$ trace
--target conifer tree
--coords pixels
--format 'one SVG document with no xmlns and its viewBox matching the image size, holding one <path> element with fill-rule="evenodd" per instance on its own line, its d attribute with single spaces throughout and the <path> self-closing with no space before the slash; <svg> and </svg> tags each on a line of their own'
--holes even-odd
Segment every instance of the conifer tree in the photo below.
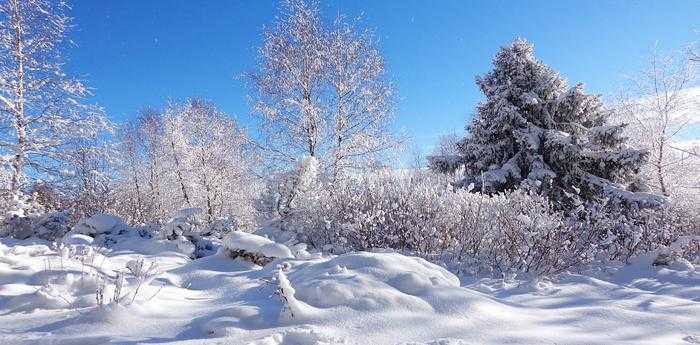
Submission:
<svg viewBox="0 0 700 345">
<path fill-rule="evenodd" d="M 501 48 L 493 60 L 494 69 L 485 75 L 477 78 L 477 84 L 486 97 L 477 107 L 475 116 L 468 128 L 468 136 L 459 145 L 467 176 L 465 184 L 474 183 L 475 189 L 490 193 L 522 188 L 547 195 L 559 208 L 571 210 L 584 203 L 592 201 L 604 202 L 611 199 L 639 204 L 656 203 L 660 200 L 646 193 L 634 193 L 631 184 L 647 157 L 647 152 L 628 147 L 622 134 L 624 125 L 611 125 L 607 123 L 609 112 L 602 104 L 598 96 L 586 94 L 581 83 L 570 88 L 560 75 L 534 57 L 532 44 L 518 38 L 509 46 Z"/>
</svg>

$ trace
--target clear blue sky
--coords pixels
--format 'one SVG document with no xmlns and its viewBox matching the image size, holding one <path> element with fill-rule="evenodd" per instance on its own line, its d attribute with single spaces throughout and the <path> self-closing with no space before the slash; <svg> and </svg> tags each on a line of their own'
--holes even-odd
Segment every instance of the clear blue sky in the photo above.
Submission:
<svg viewBox="0 0 700 345">
<path fill-rule="evenodd" d="M 583 81 L 590 91 L 607 95 L 618 89 L 626 73 L 636 72 L 657 41 L 661 50 L 681 49 L 690 42 L 700 40 L 700 0 L 670 1 L 489 1 L 339 0 L 320 3 L 323 16 L 330 19 L 339 12 L 352 16 L 362 15 L 367 26 L 375 29 L 400 98 L 396 125 L 414 138 L 413 146 L 428 150 L 442 133 L 461 132 L 481 96 L 474 83 L 474 77 L 489 70 L 491 58 L 498 48 L 519 36 L 534 42 L 538 58 L 561 72 L 570 82 Z M 137 110 L 147 105 L 161 105 L 167 97 L 180 98 L 199 96 L 212 100 L 243 123 L 251 123 L 244 84 L 233 78 L 254 66 L 256 47 L 260 46 L 263 26 L 271 23 L 277 13 L 278 1 L 207 0 L 203 1 L 168 0 L 129 0 L 109 1 L 75 0 L 72 4 L 75 30 L 70 37 L 77 45 L 67 50 L 69 71 L 83 77 L 94 90 L 96 100 L 116 123 L 132 117 Z"/>
</svg>

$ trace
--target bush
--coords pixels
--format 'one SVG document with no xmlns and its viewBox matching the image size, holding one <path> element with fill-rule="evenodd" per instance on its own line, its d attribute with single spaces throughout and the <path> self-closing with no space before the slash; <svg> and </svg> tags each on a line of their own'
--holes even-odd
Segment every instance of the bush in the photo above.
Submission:
<svg viewBox="0 0 700 345">
<path fill-rule="evenodd" d="M 458 269 L 466 269 L 473 272 L 500 275 L 520 272 L 537 275 L 551 274 L 597 259 L 625 260 L 634 255 L 666 246 L 692 229 L 673 208 L 651 209 L 612 209 L 594 205 L 584 210 L 583 215 L 571 218 L 556 210 L 545 197 L 520 191 L 507 192 L 488 196 L 462 188 L 454 189 L 449 177 L 425 172 L 400 173 L 388 170 L 332 184 L 323 183 L 312 193 L 297 194 L 294 207 L 281 218 L 282 229 L 293 231 L 299 240 L 330 252 L 379 248 L 389 248 L 448 263 Z"/>
<path fill-rule="evenodd" d="M 0 238 L 5 237 L 10 237 L 18 239 L 23 239 L 35 237 L 50 241 L 55 241 L 59 239 L 68 232 L 70 225 L 70 218 L 67 212 L 47 212 L 42 205 L 37 202 L 36 195 L 27 195 L 22 193 L 13 197 L 8 193 L 0 193 L 0 230 Z"/>
<path fill-rule="evenodd" d="M 555 212 L 544 198 L 519 192 L 506 193 L 487 196 L 461 189 L 455 191 L 447 177 L 426 173 L 414 173 L 398 174 L 390 170 L 330 185 L 298 202 L 298 207 L 282 220 L 286 229 L 295 231 L 300 240 L 329 251 L 364 250 L 375 248 L 390 248 L 482 271 L 503 273 L 515 271 L 545 274 L 564 269 L 579 262 L 589 251 L 587 239 L 577 235 L 559 213 Z"/>
<path fill-rule="evenodd" d="M 700 228 L 697 223 L 697 219 L 690 216 L 684 208 L 676 207 L 672 204 L 668 203 L 658 208 L 628 208 L 604 207 L 592 205 L 585 210 L 584 220 L 580 221 L 584 229 L 593 234 L 599 257 L 609 260 L 627 261 L 633 256 L 662 249 L 671 245 L 681 237 L 687 236 L 700 235 Z"/>
</svg>

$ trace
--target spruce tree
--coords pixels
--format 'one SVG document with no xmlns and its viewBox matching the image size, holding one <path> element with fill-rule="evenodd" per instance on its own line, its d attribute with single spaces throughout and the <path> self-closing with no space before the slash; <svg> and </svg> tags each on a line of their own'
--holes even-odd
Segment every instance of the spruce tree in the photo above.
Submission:
<svg viewBox="0 0 700 345">
<path fill-rule="evenodd" d="M 536 59 L 533 54 L 533 45 L 524 40 L 518 39 L 508 46 L 501 48 L 493 60 L 494 70 L 476 79 L 477 84 L 486 97 L 477 107 L 475 116 L 467 129 L 469 134 L 459 144 L 467 177 L 464 184 L 475 184 L 475 189 L 490 193 L 522 188 L 547 195 L 560 209 L 571 210 L 587 202 L 605 202 L 611 199 L 639 204 L 658 203 L 659 199 L 645 193 L 635 193 L 631 187 L 640 167 L 648 157 L 646 151 L 629 148 L 621 134 L 624 126 L 607 124 L 608 113 L 598 96 L 586 94 L 581 83 L 570 88 L 559 74 Z"/>
</svg>

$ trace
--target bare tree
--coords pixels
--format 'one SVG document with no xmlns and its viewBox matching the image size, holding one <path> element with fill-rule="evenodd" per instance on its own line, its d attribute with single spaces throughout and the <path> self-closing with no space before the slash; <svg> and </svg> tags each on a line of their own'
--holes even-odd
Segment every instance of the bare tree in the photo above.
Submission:
<svg viewBox="0 0 700 345">
<path fill-rule="evenodd" d="M 341 16 L 336 19 L 328 37 L 326 56 L 329 80 L 332 94 L 330 110 L 333 118 L 332 137 L 332 156 L 331 167 L 334 180 L 346 170 L 361 168 L 373 163 L 378 153 L 384 152 L 395 147 L 399 142 L 391 133 L 388 127 L 393 113 L 393 88 L 385 76 L 385 63 L 377 47 L 376 39 L 370 30 L 359 30 L 356 21 L 348 21 Z"/>
<path fill-rule="evenodd" d="M 377 47 L 376 39 L 370 31 L 358 29 L 356 23 L 340 17 L 330 26 L 324 25 L 315 4 L 299 0 L 291 0 L 284 3 L 281 17 L 270 30 L 265 32 L 264 43 L 259 53 L 259 65 L 257 71 L 248 75 L 254 90 L 254 112 L 261 117 L 262 131 L 267 142 L 263 145 L 271 158 L 290 163 L 306 156 L 317 158 L 323 169 L 336 178 L 346 169 L 365 168 L 389 149 L 396 146 L 398 142 L 388 129 L 393 111 L 393 87 L 387 79 L 383 59 Z"/>
<path fill-rule="evenodd" d="M 63 60 L 60 51 L 70 25 L 70 18 L 65 15 L 67 7 L 62 1 L 38 0 L 8 0 L 0 3 L 0 152 L 4 153 L 11 166 L 10 191 L 15 196 L 24 185 L 27 176 L 59 176 L 64 172 L 61 165 L 70 159 L 66 147 L 76 138 L 95 137 L 109 126 L 100 108 L 83 104 L 84 97 L 88 95 L 88 90 L 80 81 L 65 74 L 62 69 Z"/>
<path fill-rule="evenodd" d="M 326 37 L 317 9 L 301 1 L 286 1 L 282 9 L 282 19 L 278 20 L 271 29 L 265 32 L 263 45 L 259 52 L 259 63 L 258 72 L 248 75 L 257 92 L 253 111 L 262 118 L 262 130 L 266 137 L 268 152 L 277 158 L 292 160 L 299 155 L 317 156 L 326 124 L 325 110 L 323 105 L 324 63 L 323 50 Z"/>
<path fill-rule="evenodd" d="M 692 179 L 698 172 L 698 158 L 691 148 L 682 146 L 679 142 L 679 137 L 685 133 L 692 124 L 700 121 L 696 112 L 700 107 L 700 101 L 691 87 L 694 85 L 696 74 L 688 60 L 659 55 L 656 51 L 650 58 L 647 67 L 635 77 L 630 79 L 629 86 L 621 98 L 618 121 L 627 123 L 626 130 L 635 146 L 647 149 L 651 154 L 644 172 L 653 190 L 666 196 L 670 196 L 688 188 L 696 188 Z"/>
<path fill-rule="evenodd" d="M 448 173 L 452 174 L 456 172 L 463 163 L 461 159 L 461 154 L 459 148 L 460 137 L 454 133 L 445 135 L 441 136 L 437 145 L 427 157 L 428 165 L 431 170 L 443 173 Z"/>
<path fill-rule="evenodd" d="M 122 157 L 118 182 L 115 187 L 118 197 L 132 202 L 121 206 L 117 211 L 133 222 L 157 221 L 166 222 L 182 208 L 197 208 L 203 211 L 205 221 L 212 222 L 219 218 L 234 219 L 241 226 L 251 226 L 254 221 L 254 197 L 260 189 L 259 180 L 253 171 L 258 162 L 256 152 L 250 145 L 250 140 L 244 131 L 238 127 L 235 120 L 221 111 L 211 102 L 195 99 L 191 99 L 184 102 L 169 101 L 163 110 L 149 109 L 142 111 L 137 119 L 127 126 L 128 130 L 121 138 Z"/>
<path fill-rule="evenodd" d="M 700 63 L 700 49 L 697 49 L 697 47 L 695 44 L 691 44 L 688 48 L 688 54 L 689 60 L 696 63 Z"/>
</svg>

